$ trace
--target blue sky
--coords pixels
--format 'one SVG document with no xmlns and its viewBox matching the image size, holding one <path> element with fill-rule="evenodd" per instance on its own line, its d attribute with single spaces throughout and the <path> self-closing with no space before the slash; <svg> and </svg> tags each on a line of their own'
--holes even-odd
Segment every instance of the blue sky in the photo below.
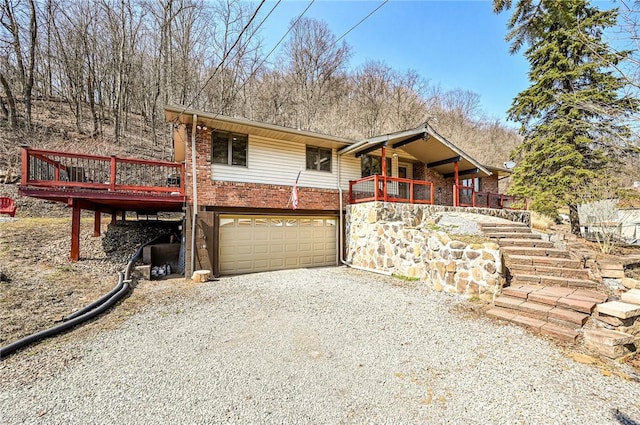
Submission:
<svg viewBox="0 0 640 425">
<path fill-rule="evenodd" d="M 391 0 L 344 38 L 353 49 L 350 65 L 355 68 L 367 60 L 380 60 L 397 70 L 415 69 L 434 86 L 439 86 L 444 90 L 458 89 L 470 90 L 480 95 L 481 108 L 488 116 L 506 121 L 506 112 L 516 94 L 528 86 L 528 64 L 521 54 L 509 55 L 509 45 L 504 41 L 509 14 L 494 15 L 492 11 L 492 3 L 487 1 L 406 1 Z M 375 8 L 382 1 L 339 1 L 317 0 L 304 16 L 324 20 L 336 36 L 340 36 Z M 270 49 L 288 29 L 289 22 L 300 14 L 308 4 L 308 1 L 284 0 L 265 23 L 263 29 L 265 48 Z M 269 10 L 273 3 L 265 4 L 265 10 Z"/>
<path fill-rule="evenodd" d="M 344 38 L 353 47 L 353 56 L 350 62 L 351 67 L 357 67 L 368 59 L 382 61 L 396 70 L 415 69 L 434 86 L 439 86 L 444 90 L 459 89 L 470 90 L 480 95 L 481 109 L 490 118 L 497 118 L 506 123 L 507 111 L 516 95 L 528 86 L 528 63 L 521 53 L 509 54 L 509 44 L 505 41 L 506 25 L 511 13 L 493 14 L 491 1 L 430 0 L 416 1 L 391 0 Z M 383 1 L 331 0 L 317 0 L 304 16 L 324 20 L 338 38 Z M 298 16 L 308 4 L 307 0 L 284 0 L 264 24 L 263 35 L 266 49 L 270 50 L 288 29 L 290 21 Z M 596 2 L 600 8 L 609 8 L 612 4 L 608 2 Z M 271 0 L 264 7 L 268 12 L 275 2 Z"/>
</svg>

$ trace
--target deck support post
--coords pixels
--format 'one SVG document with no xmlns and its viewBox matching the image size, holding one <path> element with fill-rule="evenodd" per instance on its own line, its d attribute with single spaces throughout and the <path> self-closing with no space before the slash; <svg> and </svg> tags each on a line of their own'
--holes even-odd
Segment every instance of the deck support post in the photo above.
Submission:
<svg viewBox="0 0 640 425">
<path fill-rule="evenodd" d="M 80 205 L 78 201 L 74 199 L 71 203 L 72 205 L 72 219 L 71 244 L 70 261 L 79 261 L 80 241 L 80 222 L 81 210 Z"/>
<path fill-rule="evenodd" d="M 95 237 L 99 237 L 101 233 L 101 212 L 99 211 L 95 211 L 94 214 L 94 229 L 93 236 Z"/>
<path fill-rule="evenodd" d="M 117 220 L 117 213 L 114 209 L 111 214 L 111 224 L 115 224 Z"/>
</svg>

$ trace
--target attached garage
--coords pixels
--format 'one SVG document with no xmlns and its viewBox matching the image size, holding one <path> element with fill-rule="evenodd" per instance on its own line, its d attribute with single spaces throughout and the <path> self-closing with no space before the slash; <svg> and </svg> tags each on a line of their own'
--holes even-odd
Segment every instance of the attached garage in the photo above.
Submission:
<svg viewBox="0 0 640 425">
<path fill-rule="evenodd" d="M 337 229 L 338 219 L 334 216 L 285 216 L 241 215 L 219 215 L 219 274 L 225 275 L 308 267 L 337 265 Z"/>
</svg>

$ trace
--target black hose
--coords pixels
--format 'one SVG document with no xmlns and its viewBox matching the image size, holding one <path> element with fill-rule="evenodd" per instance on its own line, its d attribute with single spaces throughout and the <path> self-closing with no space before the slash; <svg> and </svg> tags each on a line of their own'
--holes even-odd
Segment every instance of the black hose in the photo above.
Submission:
<svg viewBox="0 0 640 425">
<path fill-rule="evenodd" d="M 119 279 L 118 280 L 118 284 L 110 291 L 95 301 L 90 304 L 86 306 L 63 318 L 65 322 L 80 316 L 85 313 L 91 310 L 100 305 L 110 298 L 115 294 L 121 290 L 124 284 L 124 277 L 122 273 L 118 272 Z"/>
<path fill-rule="evenodd" d="M 121 289 L 124 281 L 130 280 L 131 271 L 137 260 L 141 258 L 145 246 L 156 243 L 159 240 L 166 237 L 166 235 L 162 235 L 140 246 L 134 255 L 129 260 L 125 269 L 125 273 L 124 279 L 120 278 L 121 273 L 119 271 L 119 283 L 109 292 L 90 304 L 63 318 L 63 321 L 67 321 L 79 316 L 101 304 L 111 297 Z"/>
<path fill-rule="evenodd" d="M 129 283 L 125 281 L 120 291 L 115 294 L 101 305 L 82 315 L 53 327 L 30 335 L 0 348 L 0 359 L 27 345 L 45 338 L 59 333 L 75 326 L 80 323 L 84 322 L 100 314 L 115 304 L 129 289 Z"/>
<path fill-rule="evenodd" d="M 114 305 L 130 290 L 130 277 L 134 264 L 142 257 L 143 249 L 147 245 L 152 244 L 167 236 L 163 235 L 152 240 L 140 246 L 136 252 L 130 259 L 125 269 L 124 273 L 118 272 L 118 283 L 115 288 L 92 303 L 64 318 L 64 322 L 45 330 L 37 332 L 0 348 L 0 360 L 17 350 L 25 346 L 38 341 L 47 337 L 55 335 L 99 315 Z"/>
</svg>

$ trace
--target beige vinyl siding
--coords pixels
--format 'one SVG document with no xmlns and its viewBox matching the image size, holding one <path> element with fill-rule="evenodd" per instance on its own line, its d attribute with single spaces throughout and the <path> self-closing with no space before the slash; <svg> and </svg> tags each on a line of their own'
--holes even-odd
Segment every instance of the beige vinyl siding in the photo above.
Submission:
<svg viewBox="0 0 640 425">
<path fill-rule="evenodd" d="M 357 180 L 361 178 L 361 161 L 359 157 L 357 158 L 351 154 L 349 154 L 340 156 L 341 164 L 341 171 L 340 169 L 341 177 L 341 188 L 346 191 L 350 190 L 349 189 L 349 181 L 353 180 Z"/>
<path fill-rule="evenodd" d="M 218 164 L 212 164 L 212 179 L 218 181 L 246 182 L 263 184 L 286 185 L 292 186 L 300 170 L 301 172 L 298 184 L 301 187 L 306 187 L 330 189 L 336 189 L 337 177 L 337 155 L 336 150 L 332 148 L 332 172 L 306 170 L 306 145 L 297 143 L 270 139 L 249 135 L 247 162 L 247 167 Z"/>
</svg>

